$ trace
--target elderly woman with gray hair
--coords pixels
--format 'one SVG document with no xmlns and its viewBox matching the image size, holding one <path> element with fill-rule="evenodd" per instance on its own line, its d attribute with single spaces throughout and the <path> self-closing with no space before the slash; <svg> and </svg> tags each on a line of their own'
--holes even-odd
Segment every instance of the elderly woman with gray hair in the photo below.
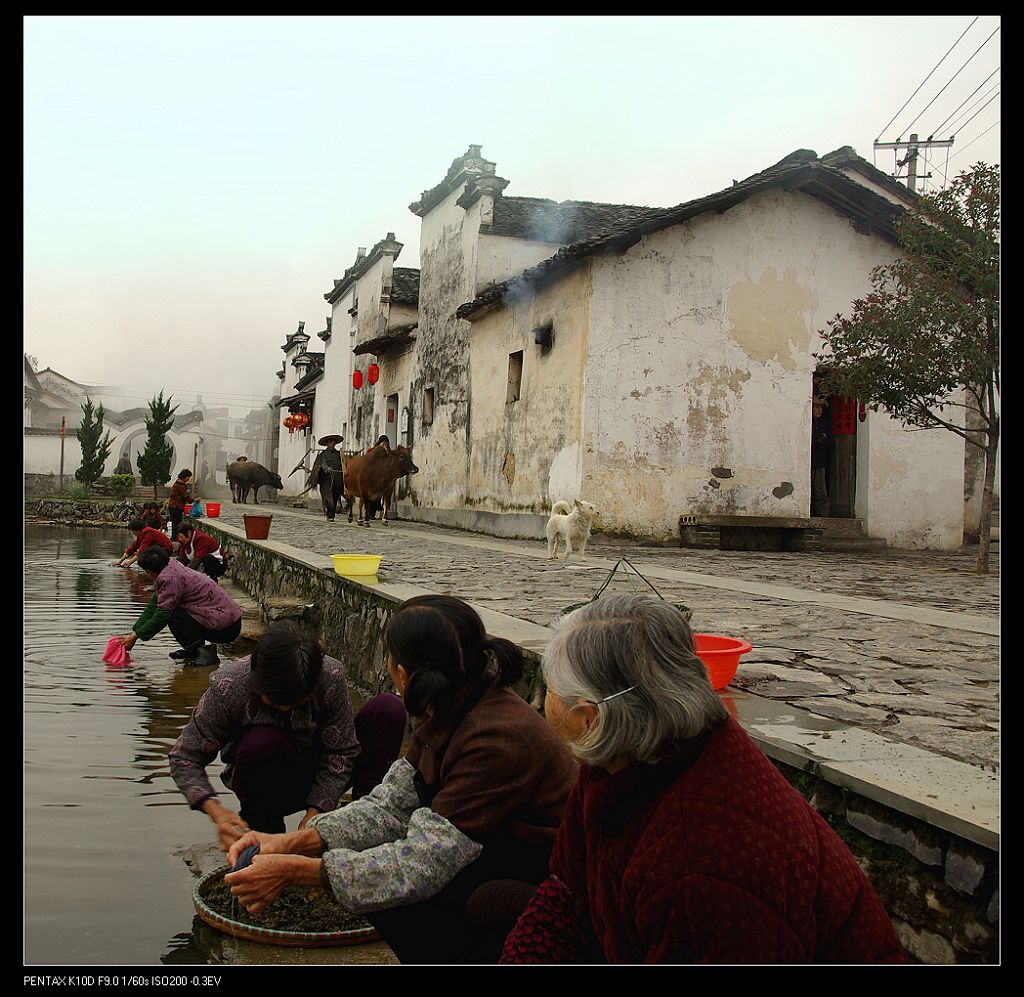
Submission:
<svg viewBox="0 0 1024 997">
<path fill-rule="evenodd" d="M 629 595 L 599 599 L 566 617 L 548 646 L 544 660 L 547 717 L 582 761 L 578 781 L 570 796 L 552 856 L 549 878 L 540 886 L 506 940 L 502 962 L 717 963 L 821 962 L 902 962 L 906 959 L 881 901 L 847 848 L 729 715 L 695 653 L 692 631 L 675 607 L 649 596 Z"/>
</svg>

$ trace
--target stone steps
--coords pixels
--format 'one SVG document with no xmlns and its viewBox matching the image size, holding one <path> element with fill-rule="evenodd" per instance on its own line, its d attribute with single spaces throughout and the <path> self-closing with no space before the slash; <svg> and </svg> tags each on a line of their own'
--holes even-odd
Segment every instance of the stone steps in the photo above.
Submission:
<svg viewBox="0 0 1024 997">
<path fill-rule="evenodd" d="M 821 541 L 821 549 L 825 550 L 849 552 L 887 550 L 887 542 L 881 538 L 872 538 L 865 535 L 862 520 L 858 518 L 844 518 L 812 517 L 811 522 L 813 526 L 823 530 Z"/>
</svg>

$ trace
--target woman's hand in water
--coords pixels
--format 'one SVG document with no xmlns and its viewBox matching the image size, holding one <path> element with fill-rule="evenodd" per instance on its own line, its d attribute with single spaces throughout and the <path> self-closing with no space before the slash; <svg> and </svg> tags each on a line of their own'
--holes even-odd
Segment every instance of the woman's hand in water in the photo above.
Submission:
<svg viewBox="0 0 1024 997">
<path fill-rule="evenodd" d="M 118 639 L 119 643 L 126 651 L 130 651 L 137 641 L 139 636 L 136 633 L 132 632 L 131 633 L 119 636 Z"/>
</svg>

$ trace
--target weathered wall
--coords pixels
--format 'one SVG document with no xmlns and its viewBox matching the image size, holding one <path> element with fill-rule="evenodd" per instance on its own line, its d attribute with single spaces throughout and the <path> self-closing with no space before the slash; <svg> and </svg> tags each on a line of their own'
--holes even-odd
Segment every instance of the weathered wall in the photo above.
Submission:
<svg viewBox="0 0 1024 997">
<path fill-rule="evenodd" d="M 419 325 L 417 330 L 415 380 L 410 387 L 414 405 L 416 462 L 422 471 L 410 484 L 414 504 L 457 508 L 463 505 L 469 468 L 468 436 L 472 405 L 468 351 L 470 324 L 455 317 L 455 310 L 475 295 L 480 215 L 484 197 L 466 210 L 456 203 L 464 188 L 462 184 L 422 218 L 420 246 Z M 425 426 L 422 421 L 422 390 L 432 386 L 435 392 L 433 422 Z"/>
<path fill-rule="evenodd" d="M 584 497 L 600 507 L 602 527 L 661 539 L 673 536 L 679 515 L 692 513 L 808 516 L 810 505 L 810 401 L 815 349 L 820 345 L 816 330 L 866 288 L 869 269 L 892 258 L 895 249 L 879 239 L 858 234 L 847 219 L 808 196 L 771 191 L 753 197 L 721 215 L 713 212 L 646 237 L 624 254 L 594 259 L 584 427 Z"/>
<path fill-rule="evenodd" d="M 868 412 L 866 421 L 858 426 L 856 511 L 868 536 L 885 538 L 890 546 L 905 548 L 957 549 L 962 545 L 964 524 L 963 483 L 963 438 L 945 429 L 919 430 L 907 428 L 881 412 Z M 958 410 L 946 412 L 951 421 L 959 420 Z"/>
<path fill-rule="evenodd" d="M 59 474 L 61 444 L 58 430 L 33 428 L 24 432 L 23 468 L 26 473 L 43 474 Z M 110 432 L 111 447 L 110 454 L 104 466 L 103 476 L 114 474 L 122 450 L 127 446 L 132 459 L 133 475 L 139 477 L 136 455 L 144 450 L 147 437 L 144 422 L 132 422 L 119 430 L 115 427 L 106 425 L 103 432 Z M 184 432 L 171 431 L 166 437 L 174 448 L 171 470 L 172 478 L 182 469 L 192 467 L 194 450 L 200 434 L 190 428 Z M 81 464 L 81 448 L 74 430 L 68 429 L 64 443 L 64 474 L 73 480 L 75 472 Z"/>
<path fill-rule="evenodd" d="M 287 497 L 296 497 L 305 487 L 305 475 L 300 471 L 291 476 L 290 473 L 297 463 L 303 459 L 310 445 L 315 443 L 312 433 L 302 430 L 288 431 L 283 425 L 283 420 L 289 416 L 287 405 L 274 410 L 280 428 L 280 434 L 278 447 L 277 466 L 268 468 L 279 474 L 285 486 L 281 494 Z M 299 355 L 307 349 L 309 338 L 307 334 L 295 339 L 285 355 L 284 374 L 280 395 L 282 399 L 295 394 L 295 384 L 299 376 L 292 362 Z"/>
<path fill-rule="evenodd" d="M 579 499 L 582 461 L 581 446 L 582 404 L 590 287 L 589 270 L 584 266 L 555 286 L 535 294 L 526 290 L 516 306 L 495 309 L 474 323 L 470 343 L 473 410 L 470 476 L 466 506 L 496 511 L 549 512 L 553 501 Z M 521 398 L 511 403 L 506 402 L 510 353 L 523 352 Z M 551 322 L 554 342 L 547 353 L 534 343 L 533 329 Z"/>
<path fill-rule="evenodd" d="M 489 285 L 506 280 L 511 275 L 518 274 L 555 254 L 560 247 L 559 243 L 542 242 L 481 233 L 477 253 L 476 294 Z"/>
<path fill-rule="evenodd" d="M 347 311 L 352 307 L 353 294 L 351 290 L 332 306 L 331 325 L 331 337 L 324 345 L 324 373 L 317 385 L 312 438 L 316 440 L 326 435 L 337 434 L 345 436 L 347 446 L 349 434 L 349 404 L 354 356 L 351 351 L 355 341 L 352 332 L 354 324 Z"/>
</svg>

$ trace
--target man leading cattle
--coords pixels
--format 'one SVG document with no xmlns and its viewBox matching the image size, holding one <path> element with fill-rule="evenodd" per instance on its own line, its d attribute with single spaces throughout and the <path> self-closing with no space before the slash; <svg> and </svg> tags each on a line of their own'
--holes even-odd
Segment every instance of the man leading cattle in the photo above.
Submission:
<svg viewBox="0 0 1024 997">
<path fill-rule="evenodd" d="M 344 491 L 344 474 L 341 454 L 335 447 L 344 441 L 341 435 L 328 435 L 318 440 L 318 444 L 327 448 L 318 454 L 310 472 L 309 487 L 319 487 L 324 513 L 328 521 L 334 522 L 338 503 Z"/>
</svg>

